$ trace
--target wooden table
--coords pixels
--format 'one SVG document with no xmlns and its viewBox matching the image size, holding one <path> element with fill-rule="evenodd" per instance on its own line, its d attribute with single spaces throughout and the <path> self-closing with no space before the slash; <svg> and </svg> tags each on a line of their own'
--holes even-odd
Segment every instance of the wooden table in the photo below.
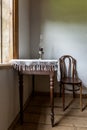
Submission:
<svg viewBox="0 0 87 130">
<path fill-rule="evenodd" d="M 23 123 L 23 75 L 25 74 L 34 75 L 32 76 L 37 75 L 48 75 L 50 80 L 50 100 L 51 112 L 50 116 L 51 114 L 51 124 L 53 128 L 54 124 L 54 76 L 55 70 L 56 72 L 58 68 L 58 64 L 57 60 L 43 60 L 35 59 L 27 60 L 17 59 L 13 59 L 15 60 L 11 60 L 11 64 L 13 65 L 14 69 L 16 69 L 18 71 L 19 81 L 19 89 L 20 105 L 20 120 L 22 125 Z M 33 90 L 34 92 L 34 88 L 33 86 Z"/>
</svg>

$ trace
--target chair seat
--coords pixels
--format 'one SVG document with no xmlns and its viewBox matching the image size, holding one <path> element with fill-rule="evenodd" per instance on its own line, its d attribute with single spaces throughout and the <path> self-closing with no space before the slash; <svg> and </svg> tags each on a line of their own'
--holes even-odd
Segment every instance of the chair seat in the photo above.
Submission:
<svg viewBox="0 0 87 130">
<path fill-rule="evenodd" d="M 66 84 L 81 84 L 83 82 L 78 78 L 62 78 L 61 83 Z"/>
</svg>

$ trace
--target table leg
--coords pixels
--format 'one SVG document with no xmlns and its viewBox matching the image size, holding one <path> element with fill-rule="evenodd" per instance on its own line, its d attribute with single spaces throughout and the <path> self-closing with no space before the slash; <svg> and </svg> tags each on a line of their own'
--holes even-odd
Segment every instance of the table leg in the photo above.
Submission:
<svg viewBox="0 0 87 130">
<path fill-rule="evenodd" d="M 35 93 L 34 93 L 35 81 L 35 75 L 32 75 L 32 95 L 33 97 Z"/>
<path fill-rule="evenodd" d="M 53 128 L 54 125 L 54 74 L 50 74 L 50 97 L 51 109 L 51 124 Z"/>
<path fill-rule="evenodd" d="M 22 125 L 23 123 L 23 73 L 22 75 L 19 71 L 18 75 L 19 77 L 19 95 L 20 107 L 20 121 Z"/>
</svg>

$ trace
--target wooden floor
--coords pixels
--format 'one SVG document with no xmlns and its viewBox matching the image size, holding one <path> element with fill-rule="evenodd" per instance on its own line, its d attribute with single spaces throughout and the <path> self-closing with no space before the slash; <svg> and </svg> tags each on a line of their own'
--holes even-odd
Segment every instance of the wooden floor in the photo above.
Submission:
<svg viewBox="0 0 87 130">
<path fill-rule="evenodd" d="M 26 109 L 25 108 L 24 115 L 24 124 L 22 125 L 21 126 L 19 122 L 15 125 L 14 130 L 87 130 L 87 108 L 84 109 L 83 112 L 80 111 L 79 98 L 75 98 L 72 103 L 67 110 L 63 112 L 62 107 L 62 98 L 58 97 L 58 96 L 54 98 L 55 110 L 54 108 L 55 116 L 55 126 L 53 128 L 51 127 L 50 114 L 50 103 L 49 96 L 35 96 L 35 98 L 34 96 Z M 67 96 L 66 99 L 66 104 L 68 104 L 72 98 L 71 96 Z M 83 104 L 87 104 L 87 99 L 85 98 L 83 102 L 85 103 Z"/>
</svg>

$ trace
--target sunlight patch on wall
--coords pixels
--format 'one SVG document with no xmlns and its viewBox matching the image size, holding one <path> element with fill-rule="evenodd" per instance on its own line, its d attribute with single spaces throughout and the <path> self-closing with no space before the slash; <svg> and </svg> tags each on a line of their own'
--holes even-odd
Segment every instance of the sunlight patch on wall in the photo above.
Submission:
<svg viewBox="0 0 87 130">
<path fill-rule="evenodd" d="M 42 31 L 43 41 L 41 44 L 41 45 L 44 49 L 44 59 L 59 59 L 59 57 L 65 54 L 67 54 L 71 55 L 76 58 L 76 59 L 78 63 L 78 69 L 80 77 L 84 82 L 85 86 L 87 86 L 87 79 L 86 81 L 87 73 L 85 71 L 86 70 L 87 60 L 85 60 L 87 55 L 87 26 L 80 24 L 70 24 L 62 23 L 50 22 L 46 22 L 48 23 L 44 24 Z M 85 72 L 85 76 L 84 73 L 84 71 Z"/>
</svg>

